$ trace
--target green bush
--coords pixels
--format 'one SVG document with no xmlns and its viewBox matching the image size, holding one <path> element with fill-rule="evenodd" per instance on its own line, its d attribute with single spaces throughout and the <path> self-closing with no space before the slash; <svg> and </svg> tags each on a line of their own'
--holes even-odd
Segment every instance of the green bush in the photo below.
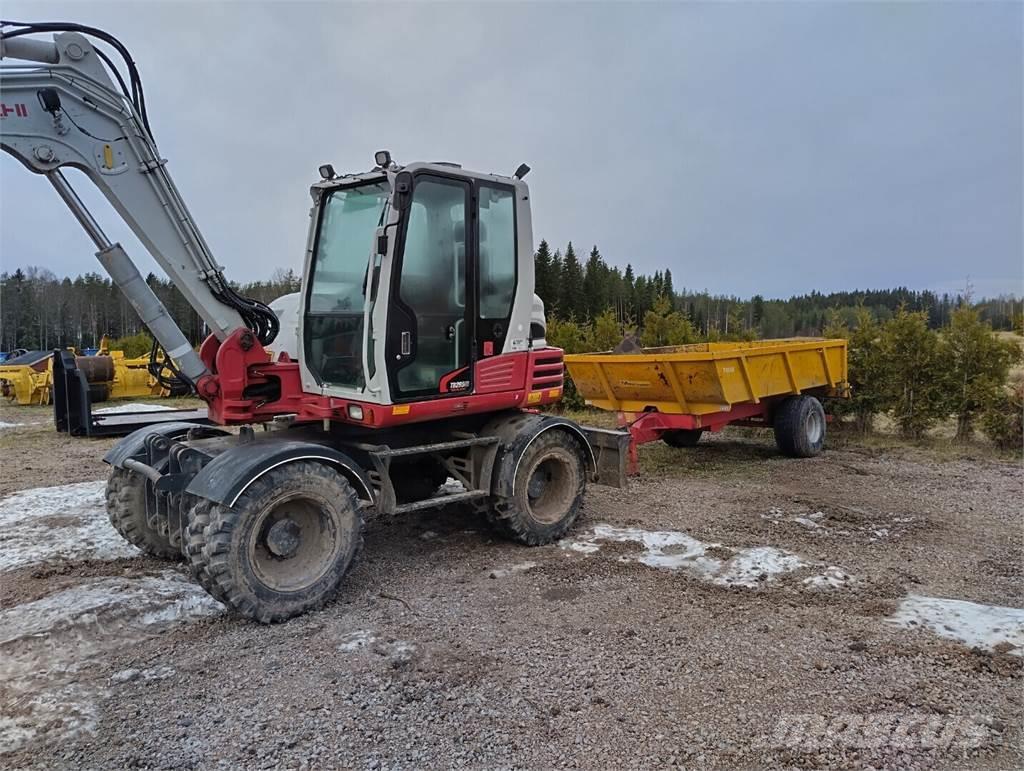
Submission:
<svg viewBox="0 0 1024 771">
<path fill-rule="evenodd" d="M 992 396 L 981 415 L 980 420 L 982 430 L 1000 449 L 1020 451 L 1024 445 L 1024 378 L 1019 378 L 1012 386 L 1002 388 Z"/>
<path fill-rule="evenodd" d="M 975 420 L 984 409 L 1003 394 L 1010 369 L 1021 357 L 1021 350 L 1014 342 L 1000 339 L 994 334 L 990 324 L 983 322 L 975 309 L 964 306 L 953 312 L 950 326 L 941 332 L 943 367 L 943 374 L 947 381 L 948 410 L 957 416 L 957 439 L 968 440 L 973 436 Z"/>
<path fill-rule="evenodd" d="M 134 335 L 118 338 L 109 342 L 109 351 L 119 350 L 123 351 L 126 358 L 137 358 L 149 354 L 151 350 L 153 341 L 151 337 L 143 331 Z"/>
<path fill-rule="evenodd" d="M 845 319 L 840 313 L 833 311 L 823 333 L 826 338 L 843 338 L 848 340 L 848 381 L 851 386 L 851 395 L 849 399 L 830 402 L 830 410 L 838 417 L 852 417 L 856 430 L 867 435 L 873 430 L 874 415 L 889 409 L 886 397 L 886 379 L 881 358 L 879 344 L 881 328 L 867 308 L 860 307 L 855 311 L 853 329 L 849 328 Z"/>
<path fill-rule="evenodd" d="M 656 347 L 682 345 L 697 342 L 697 334 L 690 320 L 683 314 L 672 309 L 672 305 L 668 298 L 660 294 L 655 300 L 651 309 L 644 316 L 641 338 L 641 344 L 645 347 Z"/>
<path fill-rule="evenodd" d="M 591 331 L 588 325 L 580 325 L 572 319 L 565 321 L 553 317 L 547 320 L 546 337 L 547 344 L 563 349 L 566 354 L 586 352 L 593 350 L 591 346 L 592 336 Z M 585 403 L 576 388 L 566 368 L 564 379 L 563 393 L 560 405 L 563 409 L 580 409 L 585 407 Z"/>
<path fill-rule="evenodd" d="M 908 438 L 919 438 L 939 420 L 949 414 L 949 402 L 946 387 L 948 379 L 938 335 L 927 326 L 927 314 L 923 312 L 910 312 L 901 307 L 896 315 L 882 325 L 878 341 L 878 373 L 882 379 L 878 389 L 883 406 L 887 407 L 899 427 L 901 434 Z"/>
</svg>

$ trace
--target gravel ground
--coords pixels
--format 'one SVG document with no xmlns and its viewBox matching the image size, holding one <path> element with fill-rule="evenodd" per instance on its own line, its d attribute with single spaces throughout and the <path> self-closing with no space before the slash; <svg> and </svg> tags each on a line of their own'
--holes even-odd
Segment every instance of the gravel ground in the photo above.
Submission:
<svg viewBox="0 0 1024 771">
<path fill-rule="evenodd" d="M 132 556 L 20 566 L 0 574 L 0 735 L 8 741 L 0 764 L 7 768 L 410 767 L 500 768 L 751 767 L 1015 768 L 1024 765 L 1020 649 L 1007 644 L 975 649 L 927 629 L 901 627 L 890 619 L 906 594 L 1023 608 L 1020 464 L 988 459 L 941 459 L 920 450 L 842 448 L 803 462 L 779 458 L 767 439 L 726 433 L 695 450 L 642 449 L 643 474 L 624 491 L 591 487 L 570 544 L 529 549 L 498 540 L 469 513 L 458 508 L 368 524 L 365 549 L 335 602 L 321 612 L 268 628 L 228 617 L 164 563 Z M 2 492 L 102 478 L 101 442 L 61 439 L 37 427 L 23 426 L 0 432 L 5 471 Z M 727 585 L 725 567 L 768 546 L 784 568 L 753 571 L 752 585 Z M 674 533 L 675 545 L 641 544 L 644 530 Z M 703 542 L 703 558 L 689 561 L 680 533 Z"/>
</svg>

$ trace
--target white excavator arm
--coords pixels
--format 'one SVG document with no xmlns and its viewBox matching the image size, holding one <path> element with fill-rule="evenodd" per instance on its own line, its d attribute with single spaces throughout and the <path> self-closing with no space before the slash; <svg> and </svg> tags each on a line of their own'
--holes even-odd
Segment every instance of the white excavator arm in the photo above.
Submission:
<svg viewBox="0 0 1024 771">
<path fill-rule="evenodd" d="M 148 127 L 141 82 L 126 49 L 104 32 L 69 24 L 23 24 L 2 21 L 0 59 L 15 59 L 30 63 L 0 64 L 0 146 L 33 172 L 47 177 L 97 246 L 97 257 L 186 378 L 194 382 L 208 370 L 118 243 L 111 243 L 60 171 L 64 166 L 79 169 L 96 185 L 220 341 L 240 328 L 251 328 L 264 345 L 272 341 L 279 324 L 273 312 L 260 303 L 242 298 L 230 287 L 173 182 Z M 77 29 L 111 42 L 127 61 L 131 89 L 104 53 L 79 31 L 56 32 L 51 42 L 30 38 L 29 33 Z"/>
</svg>

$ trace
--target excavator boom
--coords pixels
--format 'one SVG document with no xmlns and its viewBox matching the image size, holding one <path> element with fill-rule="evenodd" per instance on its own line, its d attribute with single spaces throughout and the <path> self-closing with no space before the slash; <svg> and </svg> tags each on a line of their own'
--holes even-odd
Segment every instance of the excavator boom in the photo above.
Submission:
<svg viewBox="0 0 1024 771">
<path fill-rule="evenodd" d="M 107 33 L 73 24 L 23 24 L 2 21 L 0 59 L 20 59 L 22 64 L 0 64 L 0 146 L 32 172 L 46 176 L 96 245 L 98 259 L 187 378 L 194 382 L 209 371 L 119 244 L 110 241 L 62 173 L 63 168 L 78 168 L 96 185 L 220 341 L 240 329 L 252 329 L 263 344 L 272 341 L 278 327 L 277 317 L 265 305 L 240 297 L 229 284 L 173 182 L 150 131 L 138 73 L 125 48 Z M 88 35 L 102 36 L 126 57 L 131 90 L 103 52 L 92 45 Z M 55 31 L 52 42 L 25 37 L 30 33 Z M 122 88 L 114 84 L 112 73 Z"/>
</svg>

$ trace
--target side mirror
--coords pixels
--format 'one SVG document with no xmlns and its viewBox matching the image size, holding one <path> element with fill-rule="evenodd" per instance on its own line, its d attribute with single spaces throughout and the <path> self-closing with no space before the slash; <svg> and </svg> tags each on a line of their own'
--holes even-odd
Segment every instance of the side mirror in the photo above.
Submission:
<svg viewBox="0 0 1024 771">
<path fill-rule="evenodd" d="M 393 204 L 395 208 L 404 213 L 409 207 L 411 202 L 413 183 L 412 173 L 407 171 L 402 171 L 396 175 L 393 199 Z"/>
</svg>

